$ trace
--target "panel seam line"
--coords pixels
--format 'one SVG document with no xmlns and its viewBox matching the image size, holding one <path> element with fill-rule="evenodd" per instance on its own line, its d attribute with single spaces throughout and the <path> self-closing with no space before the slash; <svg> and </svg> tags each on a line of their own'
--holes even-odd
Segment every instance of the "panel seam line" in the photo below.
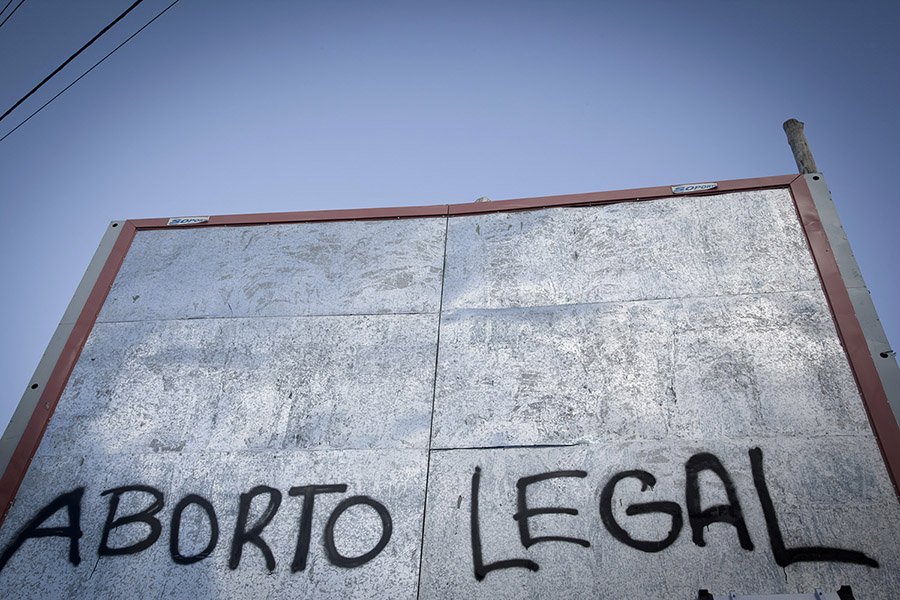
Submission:
<svg viewBox="0 0 900 600">
<path fill-rule="evenodd" d="M 425 487 L 424 492 L 420 546 L 420 552 L 416 599 L 420 599 L 424 559 L 424 547 L 428 497 L 428 486 L 430 478 L 430 466 L 432 450 L 432 442 L 434 418 L 436 401 L 436 392 L 440 346 L 440 339 L 444 289 L 447 264 L 447 246 L 449 231 L 449 216 L 445 220 L 444 242 L 439 304 L 437 315 L 438 321 L 437 326 L 431 410 L 427 451 Z"/>
</svg>

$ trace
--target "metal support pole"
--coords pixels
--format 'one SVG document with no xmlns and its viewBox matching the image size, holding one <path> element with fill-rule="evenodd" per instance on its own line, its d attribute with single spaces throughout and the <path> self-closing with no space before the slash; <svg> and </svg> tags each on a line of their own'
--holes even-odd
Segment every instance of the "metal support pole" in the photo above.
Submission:
<svg viewBox="0 0 900 600">
<path fill-rule="evenodd" d="M 794 156 L 799 172 L 803 174 L 817 173 L 818 170 L 803 131 L 804 123 L 794 119 L 789 119 L 783 123 L 783 128 L 787 136 L 788 141 Z"/>
</svg>

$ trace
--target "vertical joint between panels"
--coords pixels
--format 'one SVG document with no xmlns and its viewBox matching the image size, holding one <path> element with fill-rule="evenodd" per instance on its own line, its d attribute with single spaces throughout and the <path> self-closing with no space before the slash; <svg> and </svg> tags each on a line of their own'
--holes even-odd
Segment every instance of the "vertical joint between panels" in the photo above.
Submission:
<svg viewBox="0 0 900 600">
<path fill-rule="evenodd" d="M 422 519 L 422 526 L 420 540 L 420 553 L 417 588 L 417 600 L 420 596 L 423 568 L 425 532 L 428 503 L 428 486 L 430 478 L 430 466 L 432 450 L 432 441 L 439 359 L 441 324 L 443 309 L 443 299 L 447 261 L 447 246 L 449 230 L 449 215 L 445 215 L 445 225 L 439 300 L 439 305 L 437 313 L 437 323 L 433 377 L 432 398 L 426 461 L 426 472 Z"/>
</svg>

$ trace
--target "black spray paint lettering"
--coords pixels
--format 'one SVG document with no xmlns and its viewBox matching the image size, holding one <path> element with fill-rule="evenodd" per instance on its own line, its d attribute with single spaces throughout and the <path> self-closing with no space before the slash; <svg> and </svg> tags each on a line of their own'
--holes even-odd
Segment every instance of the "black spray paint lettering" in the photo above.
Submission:
<svg viewBox="0 0 900 600">
<path fill-rule="evenodd" d="M 670 515 L 671 520 L 670 533 L 662 540 L 656 541 L 636 540 L 614 519 L 612 507 L 613 496 L 617 484 L 624 479 L 633 478 L 641 482 L 641 492 L 654 488 L 656 480 L 652 474 L 641 470 L 631 470 L 618 473 L 611 478 L 604 487 L 600 499 L 600 513 L 603 524 L 612 536 L 618 541 L 638 550 L 650 553 L 662 551 L 675 542 L 683 526 L 683 520 L 681 508 L 677 503 L 668 501 L 641 503 L 629 505 L 625 512 L 627 516 L 658 513 Z"/>
<path fill-rule="evenodd" d="M 703 529 L 714 522 L 734 526 L 741 549 L 752 550 L 753 546 L 732 478 L 717 457 L 708 453 L 697 453 L 685 463 L 686 482 L 685 499 L 694 544 L 704 547 Z M 389 511 L 383 504 L 367 496 L 353 496 L 340 502 L 330 515 L 322 538 L 326 556 L 333 565 L 348 568 L 357 567 L 373 559 L 383 551 L 391 538 L 393 525 Z M 149 486 L 136 484 L 105 490 L 100 496 L 109 496 L 109 505 L 98 551 L 99 557 L 135 554 L 148 548 L 160 538 L 162 525 L 158 517 L 164 506 L 163 492 Z M 625 510 L 626 516 L 655 514 L 666 515 L 671 521 L 669 533 L 661 540 L 637 540 L 614 517 L 612 507 L 617 485 L 629 478 L 639 480 L 643 493 L 655 486 L 656 478 L 645 470 L 630 470 L 617 473 L 605 484 L 600 495 L 599 510 L 602 522 L 613 538 L 631 548 L 650 553 L 663 551 L 677 541 L 684 524 L 680 505 L 670 500 L 631 504 Z M 859 551 L 819 546 L 786 546 L 763 469 L 763 453 L 758 447 L 748 451 L 753 481 L 762 509 L 774 561 L 782 567 L 798 562 L 841 562 L 878 568 L 879 562 Z M 62 538 L 68 542 L 68 561 L 77 567 L 81 561 L 80 548 L 82 503 L 85 489 L 81 487 L 61 495 L 45 506 L 19 530 L 0 556 L 0 572 L 26 541 L 36 538 Z M 173 562 L 187 566 L 213 554 L 219 538 L 219 524 L 212 503 L 198 495 L 189 493 L 176 505 L 172 515 L 169 545 Z M 275 568 L 274 556 L 262 536 L 264 530 L 275 517 L 281 503 L 281 492 L 268 486 L 258 486 L 239 497 L 239 509 L 228 565 L 235 570 L 240 563 L 244 546 L 251 543 L 259 549 L 270 572 Z M 590 547 L 588 540 L 558 536 L 531 537 L 527 519 L 546 514 L 578 515 L 577 509 L 562 507 L 528 507 L 527 486 L 549 479 L 587 477 L 587 471 L 550 471 L 522 478 L 517 481 L 517 512 L 512 516 L 518 522 L 520 542 L 525 549 L 542 542 L 561 542 Z M 337 549 L 333 535 L 337 522 L 348 509 L 362 504 L 375 511 L 381 521 L 381 537 L 372 549 L 358 557 L 343 556 Z M 479 494 L 481 469 L 476 466 L 471 485 L 471 543 L 475 577 L 480 581 L 491 571 L 510 568 L 522 568 L 537 572 L 540 565 L 527 558 L 511 558 L 485 564 L 479 518 Z M 288 494 L 303 498 L 296 549 L 291 568 L 292 572 L 305 570 L 310 544 L 315 495 L 327 493 L 344 493 L 348 487 L 344 484 L 293 487 Z M 207 546 L 194 556 L 183 556 L 180 551 L 181 522 L 184 510 L 192 504 L 205 511 L 210 529 Z M 708 470 L 718 478 L 726 492 L 728 503 L 702 508 L 699 475 Z M 109 547 L 110 532 L 127 525 L 149 528 L 144 539 L 127 546 Z M 120 499 L 126 494 L 139 494 L 147 498 L 148 504 L 135 514 L 119 515 Z M 248 528 L 253 499 L 267 494 L 266 507 Z M 65 508 L 68 524 L 60 527 L 42 527 L 45 522 Z"/>
<path fill-rule="evenodd" d="M 525 568 L 535 572 L 539 570 L 538 564 L 528 559 L 508 559 L 485 564 L 483 558 L 479 517 L 479 492 L 481 471 L 480 467 L 476 467 L 472 477 L 471 490 L 471 511 L 470 515 L 471 541 L 475 578 L 479 581 L 483 580 L 489 572 L 500 569 L 513 568 Z"/>
<path fill-rule="evenodd" d="M 702 529 L 714 523 L 723 523 L 735 527 L 740 547 L 751 552 L 754 548 L 733 481 L 719 459 L 710 453 L 699 453 L 692 456 L 685 465 L 686 480 L 685 497 L 692 533 L 692 542 L 701 547 L 706 545 Z M 616 486 L 625 479 L 634 478 L 641 482 L 643 492 L 654 487 L 657 481 L 651 473 L 641 470 L 630 470 L 617 473 L 606 483 L 600 495 L 599 510 L 602 522 L 613 538 L 628 546 L 644 552 L 653 553 L 666 549 L 676 541 L 684 525 L 681 506 L 672 500 L 633 504 L 627 507 L 625 514 L 629 516 L 652 514 L 666 515 L 672 520 L 669 532 L 663 540 L 637 540 L 614 517 L 612 507 Z M 753 447 L 749 453 L 754 482 L 763 512 L 775 562 L 782 567 L 801 561 L 843 562 L 878 568 L 878 562 L 859 551 L 822 547 L 786 548 L 772 500 L 769 494 L 762 467 L 762 450 Z M 534 515 L 555 513 L 578 515 L 574 508 L 550 508 L 528 509 L 524 492 L 531 483 L 557 477 L 586 477 L 585 471 L 554 471 L 518 479 L 517 483 L 518 495 L 518 511 L 514 516 L 519 523 L 520 540 L 524 548 L 543 541 L 556 541 L 588 545 L 587 541 L 574 538 L 551 536 L 532 538 L 527 527 L 527 518 Z M 509 559 L 484 564 L 479 508 L 480 467 L 476 467 L 472 479 L 470 520 L 472 553 L 475 578 L 481 582 L 491 571 L 510 568 L 525 568 L 536 572 L 540 568 L 537 563 L 526 558 Z M 699 474 L 708 470 L 720 480 L 726 493 L 728 503 L 702 508 L 701 501 Z"/>
<path fill-rule="evenodd" d="M 348 486 L 341 484 L 339 485 L 320 485 L 293 487 L 289 490 L 289 496 L 303 496 L 303 502 L 297 544 L 291 567 L 292 573 L 305 570 L 311 537 L 312 521 L 315 495 L 322 493 L 345 493 Z"/>
<path fill-rule="evenodd" d="M 160 521 L 154 516 L 163 509 L 163 493 L 151 487 L 143 485 L 130 485 L 103 491 L 100 496 L 111 494 L 109 508 L 98 552 L 98 556 L 106 556 L 127 555 L 140 552 L 150 547 L 159 538 L 162 528 Z M 108 544 L 110 531 L 132 523 L 145 523 L 151 530 L 146 538 L 129 546 L 117 548 L 110 548 Z M 143 511 L 122 517 L 116 518 L 120 498 L 124 493 L 137 492 L 150 494 L 153 498 L 153 502 Z"/>
<path fill-rule="evenodd" d="M 193 494 L 188 494 L 176 505 L 172 516 L 170 534 L 170 554 L 174 562 L 178 564 L 192 564 L 210 556 L 216 547 L 219 537 L 219 530 L 218 521 L 212 504 L 203 497 Z M 183 511 L 191 504 L 198 506 L 206 512 L 210 527 L 210 536 L 207 546 L 198 554 L 191 556 L 183 556 L 180 552 L 179 543 L 181 522 Z"/>
<path fill-rule="evenodd" d="M 279 490 L 266 486 L 256 486 L 248 492 L 240 496 L 239 512 L 232 541 L 229 568 L 233 570 L 239 566 L 244 545 L 248 543 L 254 544 L 263 554 L 268 571 L 274 571 L 276 563 L 273 554 L 267 543 L 262 539 L 261 534 L 264 528 L 271 522 L 281 503 L 282 496 Z M 269 498 L 266 508 L 249 530 L 246 529 L 247 522 L 253 498 L 263 494 L 268 494 Z"/>
<path fill-rule="evenodd" d="M 0 556 L 0 572 L 4 568 L 9 560 L 26 541 L 33 538 L 48 537 L 62 537 L 69 538 L 69 546 L 68 559 L 73 566 L 78 566 L 81 561 L 79 546 L 79 540 L 83 534 L 81 527 L 81 503 L 85 488 L 81 487 L 61 495 L 43 508 L 17 533 L 13 540 Z M 68 526 L 64 527 L 38 527 L 46 520 L 63 508 L 67 508 Z"/>
<path fill-rule="evenodd" d="M 517 503 L 518 511 L 513 517 L 518 523 L 521 542 L 526 549 L 537 543 L 556 541 L 573 543 L 586 547 L 590 547 L 590 543 L 586 540 L 575 538 L 556 536 L 531 537 L 528 524 L 528 518 L 543 514 L 565 514 L 577 516 L 579 512 L 575 509 L 558 507 L 529 508 L 527 502 L 527 486 L 548 479 L 569 477 L 586 478 L 587 472 L 583 471 L 554 471 L 532 476 L 520 478 L 517 483 Z"/>
<path fill-rule="evenodd" d="M 358 495 L 344 499 L 332 510 L 323 533 L 323 548 L 330 563 L 341 568 L 356 568 L 372 560 L 384 550 L 392 537 L 393 524 L 389 511 L 384 504 L 368 496 Z M 102 491 L 101 496 L 109 496 L 109 506 L 98 550 L 98 557 L 136 554 L 152 546 L 159 539 L 163 526 L 157 515 L 164 509 L 164 493 L 151 486 L 136 484 Z M 173 508 L 169 533 L 169 550 L 173 562 L 180 565 L 190 565 L 211 556 L 218 543 L 220 532 L 216 511 L 210 501 L 196 494 L 187 494 Z M 80 549 L 82 504 L 85 488 L 81 487 L 59 496 L 40 510 L 16 535 L 0 555 L 0 572 L 26 541 L 35 538 L 56 537 L 68 539 L 69 544 L 68 561 L 76 567 L 81 563 Z M 262 553 L 267 570 L 273 571 L 276 566 L 274 555 L 263 537 L 264 530 L 275 517 L 283 497 L 279 490 L 266 486 L 257 486 L 239 497 L 238 513 L 229 558 L 229 568 L 238 569 L 245 545 L 252 544 Z M 357 557 L 343 555 L 337 548 L 334 532 L 338 521 L 349 508 L 362 504 L 375 511 L 381 522 L 381 536 L 373 548 Z M 323 493 L 343 493 L 348 489 L 346 484 L 292 487 L 289 491 L 290 496 L 302 496 L 303 500 L 297 546 L 291 567 L 292 572 L 305 569 L 311 536 L 314 496 Z M 206 548 L 188 557 L 180 551 L 182 514 L 191 504 L 204 511 L 210 528 Z M 147 534 L 139 541 L 123 547 L 109 547 L 110 534 L 116 529 L 130 525 L 149 528 Z M 138 494 L 149 498 L 146 507 L 134 514 L 120 515 L 120 499 L 126 494 Z M 62 527 L 41 527 L 43 523 L 63 509 L 67 510 L 68 524 Z M 260 496 L 267 496 L 265 509 L 250 524 L 253 500 Z"/>
<path fill-rule="evenodd" d="M 865 565 L 875 568 L 879 566 L 877 561 L 858 551 L 814 546 L 806 547 L 786 548 L 781 530 L 765 478 L 763 468 L 763 457 L 761 449 L 757 447 L 749 450 L 750 461 L 754 484 L 758 494 L 765 519 L 773 556 L 778 566 L 785 567 L 796 562 L 844 562 Z"/>
<path fill-rule="evenodd" d="M 742 511 L 732 479 L 718 458 L 708 452 L 693 455 L 686 463 L 686 502 L 693 540 L 696 545 L 702 547 L 706 545 L 703 533 L 704 528 L 713 523 L 721 522 L 732 525 L 736 528 L 740 544 L 743 549 L 752 551 L 754 547 L 744 520 Z M 701 499 L 699 485 L 699 473 L 709 470 L 721 480 L 727 495 L 728 504 L 712 506 L 701 510 Z"/>
<path fill-rule="evenodd" d="M 366 496 L 353 496 L 340 502 L 330 516 L 325 529 L 324 543 L 329 560 L 333 565 L 349 568 L 357 567 L 367 562 L 379 554 L 387 544 L 392 534 L 392 520 L 386 508 L 380 503 Z M 339 518 L 347 509 L 356 505 L 367 505 L 374 509 L 380 518 L 382 525 L 382 533 L 376 545 L 369 551 L 358 557 L 347 557 L 340 554 L 336 548 L 334 537 L 334 529 Z"/>
</svg>

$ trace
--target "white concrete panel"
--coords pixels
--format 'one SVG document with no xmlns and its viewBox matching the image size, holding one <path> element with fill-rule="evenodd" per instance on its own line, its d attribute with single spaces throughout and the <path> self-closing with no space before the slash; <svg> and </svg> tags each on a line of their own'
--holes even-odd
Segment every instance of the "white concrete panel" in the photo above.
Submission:
<svg viewBox="0 0 900 600">
<path fill-rule="evenodd" d="M 598 206 L 489 214 L 452 218 L 448 229 L 444 309 L 519 307 L 818 289 L 819 282 L 787 189 L 736 193 L 704 197 L 681 197 Z"/>
<path fill-rule="evenodd" d="M 670 349 L 674 325 L 663 304 L 646 302 L 567 307 L 453 312 L 442 319 L 432 445 L 439 448 L 484 446 L 579 443 L 618 438 L 633 439 L 665 437 L 671 401 Z"/>
<path fill-rule="evenodd" d="M 323 449 L 428 447 L 437 327 L 437 315 L 382 315 L 362 316 L 187 320 L 96 324 L 38 450 L 38 455 L 82 453 L 193 452 L 207 449 L 233 451 L 287 448 Z"/>
<path fill-rule="evenodd" d="M 439 303 L 445 223 L 442 219 L 409 219 L 385 221 L 315 223 L 138 231 L 99 317 L 99 321 L 108 321 L 247 316 L 284 316 L 330 314 L 367 314 L 437 312 Z"/>
<path fill-rule="evenodd" d="M 566 444 L 619 440 L 677 438 L 707 439 L 716 437 L 865 433 L 868 426 L 859 396 L 821 291 L 501 310 L 463 310 L 445 314 L 442 322 L 433 437 L 435 447 L 483 447 L 538 444 Z"/>
<path fill-rule="evenodd" d="M 681 302 L 675 316 L 676 326 L 672 359 L 676 409 L 672 411 L 669 425 L 672 436 L 699 439 L 742 436 L 870 435 L 870 431 L 862 402 L 823 294 L 819 291 L 722 298 L 689 299 Z"/>
</svg>

